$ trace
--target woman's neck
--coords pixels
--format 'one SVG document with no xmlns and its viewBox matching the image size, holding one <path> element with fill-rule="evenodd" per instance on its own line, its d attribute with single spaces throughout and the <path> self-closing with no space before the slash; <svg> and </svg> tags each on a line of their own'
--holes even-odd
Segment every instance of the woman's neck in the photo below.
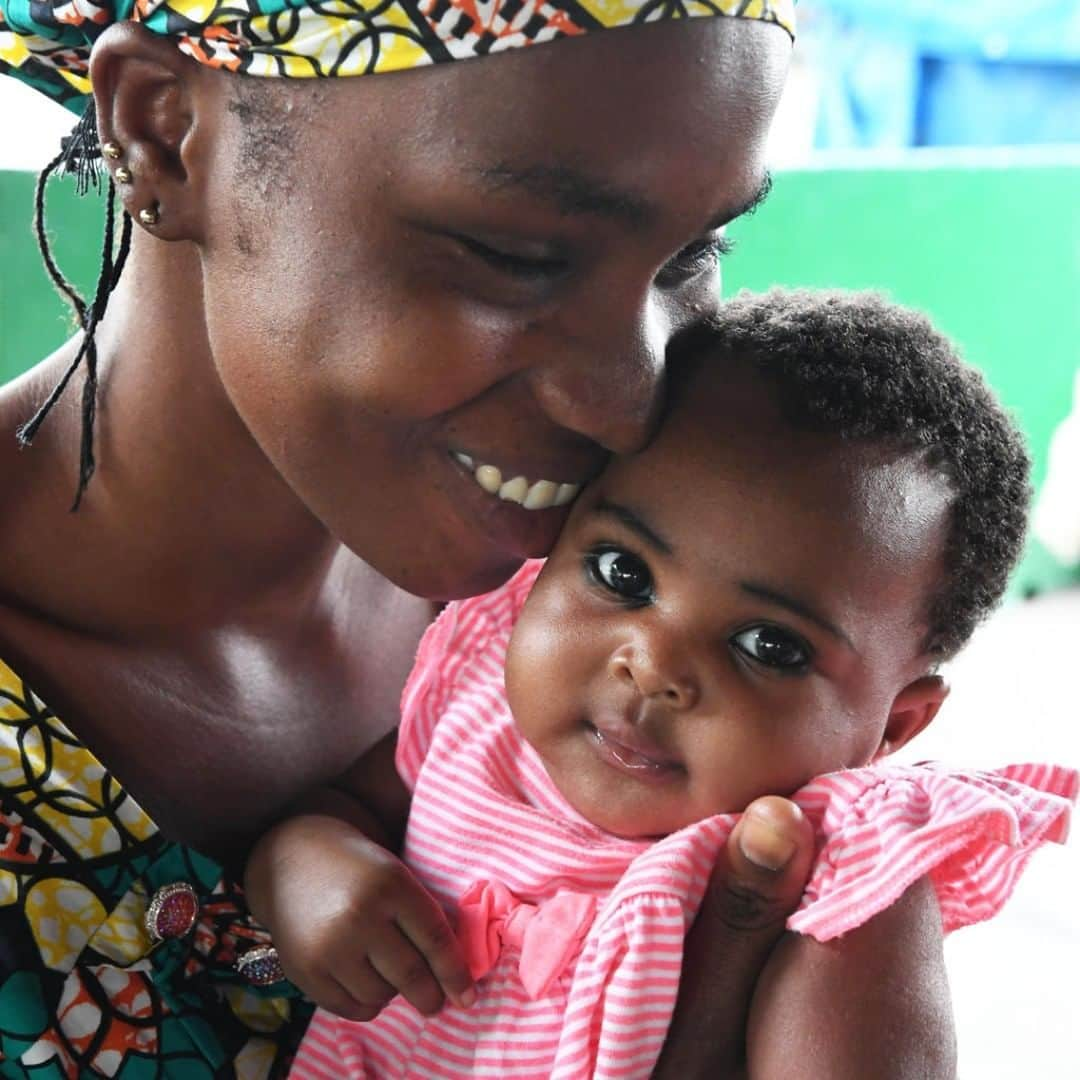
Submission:
<svg viewBox="0 0 1080 1080">
<path fill-rule="evenodd" d="M 77 514 L 68 513 L 77 474 L 82 377 L 76 377 L 29 450 L 19 454 L 10 443 L 0 447 L 0 471 L 9 505 L 21 508 L 0 542 L 0 567 L 0 589 L 6 600 L 91 632 L 139 633 L 152 626 L 213 625 L 231 612 L 238 618 L 296 610 L 298 601 L 316 603 L 340 548 L 276 472 L 237 415 L 218 378 L 204 324 L 200 262 L 194 246 L 155 242 L 137 234 L 128 265 L 97 335 L 100 384 L 95 443 L 97 469 Z M 77 338 L 0 394 L 0 419 L 9 430 L 29 414 L 76 353 Z"/>
</svg>

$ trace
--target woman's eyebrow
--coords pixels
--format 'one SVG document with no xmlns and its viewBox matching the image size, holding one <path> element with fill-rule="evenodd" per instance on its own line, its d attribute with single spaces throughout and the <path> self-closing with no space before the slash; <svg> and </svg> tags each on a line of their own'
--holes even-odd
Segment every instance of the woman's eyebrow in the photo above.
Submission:
<svg viewBox="0 0 1080 1080">
<path fill-rule="evenodd" d="M 657 215 L 657 208 L 648 200 L 634 193 L 599 181 L 576 169 L 566 166 L 535 165 L 519 167 L 504 163 L 478 170 L 481 179 L 493 190 L 518 188 L 533 196 L 552 203 L 565 215 L 593 215 L 607 218 L 631 227 L 641 227 L 650 224 Z"/>
<path fill-rule="evenodd" d="M 740 217 L 755 212 L 770 194 L 773 186 L 772 174 L 767 169 L 763 174 L 756 190 L 752 196 L 731 210 L 722 212 L 714 217 L 707 226 L 707 231 L 712 231 L 723 227 Z"/>
<path fill-rule="evenodd" d="M 666 556 L 672 556 L 674 552 L 670 544 L 656 532 L 635 512 L 626 506 L 600 498 L 592 508 L 594 512 L 612 517 L 636 534 L 658 552 Z"/>
<path fill-rule="evenodd" d="M 637 193 L 602 182 L 572 167 L 539 165 L 519 166 L 503 163 L 475 170 L 479 177 L 492 192 L 516 187 L 532 196 L 554 204 L 561 213 L 568 215 L 589 215 L 603 217 L 631 228 L 641 228 L 653 224 L 661 213 L 656 204 Z M 705 231 L 712 231 L 753 210 L 767 197 L 772 185 L 771 175 L 766 171 L 754 193 L 744 201 L 717 213 L 705 227 Z"/>
<path fill-rule="evenodd" d="M 785 609 L 813 623 L 843 643 L 854 652 L 858 652 L 849 637 L 837 626 L 818 612 L 813 606 L 786 593 L 756 582 L 740 581 L 737 585 L 741 591 Z"/>
</svg>

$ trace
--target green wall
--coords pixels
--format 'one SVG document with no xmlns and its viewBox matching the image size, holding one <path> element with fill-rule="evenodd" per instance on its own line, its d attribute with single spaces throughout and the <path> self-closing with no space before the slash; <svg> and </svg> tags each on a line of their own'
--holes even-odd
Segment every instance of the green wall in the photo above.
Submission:
<svg viewBox="0 0 1080 1080">
<path fill-rule="evenodd" d="M 1034 452 L 1036 484 L 1042 481 L 1050 432 L 1068 411 L 1073 373 L 1080 364 L 1080 162 L 1072 161 L 1000 165 L 999 155 L 957 163 L 905 164 L 894 167 L 826 169 L 782 172 L 776 177 L 773 193 L 756 214 L 731 228 L 737 248 L 725 263 L 725 290 L 762 289 L 774 284 L 884 288 L 896 300 L 925 309 L 962 347 L 967 359 L 981 367 L 1026 430 Z M 13 376 L 66 339 L 72 325 L 69 314 L 47 282 L 30 227 L 34 179 L 27 173 L 0 172 L 0 381 Z M 100 255 L 101 213 L 98 200 L 77 201 L 69 181 L 53 183 L 49 193 L 49 221 L 61 267 L 86 293 L 91 292 Z M 1027 592 L 1061 584 L 1077 578 L 1034 542 L 1016 578 L 1016 589 Z"/>
<path fill-rule="evenodd" d="M 6 381 L 57 347 L 72 334 L 74 325 L 69 306 L 55 292 L 44 270 L 32 229 L 34 177 L 31 173 L 0 171 L 0 382 Z M 51 183 L 47 199 L 49 233 L 54 242 L 54 252 L 65 275 L 78 286 L 83 296 L 92 296 L 101 254 L 102 219 L 101 200 L 90 197 L 80 200 L 75 196 L 71 180 Z"/>
</svg>

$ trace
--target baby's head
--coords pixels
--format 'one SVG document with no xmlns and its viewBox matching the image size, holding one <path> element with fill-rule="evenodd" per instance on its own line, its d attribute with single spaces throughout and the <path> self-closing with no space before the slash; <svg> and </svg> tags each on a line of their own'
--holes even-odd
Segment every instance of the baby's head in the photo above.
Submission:
<svg viewBox="0 0 1080 1080">
<path fill-rule="evenodd" d="M 1028 496 L 1028 462 L 1021 438 L 981 379 L 923 317 L 873 295 L 779 291 L 738 297 L 684 338 L 674 357 L 669 411 L 655 441 L 637 456 L 618 459 L 583 493 L 518 622 L 507 658 L 507 690 L 516 721 L 568 801 L 593 823 L 622 836 L 661 836 L 714 813 L 737 812 L 762 794 L 789 794 L 819 773 L 869 764 L 897 750 L 930 722 L 948 691 L 936 668 L 965 644 L 977 622 L 998 602 L 1022 545 Z"/>
</svg>

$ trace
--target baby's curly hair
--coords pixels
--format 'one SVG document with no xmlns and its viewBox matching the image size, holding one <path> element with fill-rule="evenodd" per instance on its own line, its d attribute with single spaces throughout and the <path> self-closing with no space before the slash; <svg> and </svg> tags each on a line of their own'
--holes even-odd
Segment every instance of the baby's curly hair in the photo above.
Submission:
<svg viewBox="0 0 1080 1080">
<path fill-rule="evenodd" d="M 761 294 L 741 293 L 685 335 L 681 355 L 688 360 L 717 359 L 748 363 L 776 389 L 782 414 L 794 427 L 834 434 L 845 439 L 889 442 L 900 452 L 920 452 L 927 467 L 944 476 L 954 492 L 945 547 L 943 580 L 928 599 L 925 651 L 944 660 L 954 655 L 969 639 L 976 625 L 1000 600 L 1023 545 L 1030 494 L 1028 455 L 1021 435 L 978 371 L 962 361 L 953 345 L 920 313 L 895 305 L 874 292 L 776 289 Z"/>
</svg>

